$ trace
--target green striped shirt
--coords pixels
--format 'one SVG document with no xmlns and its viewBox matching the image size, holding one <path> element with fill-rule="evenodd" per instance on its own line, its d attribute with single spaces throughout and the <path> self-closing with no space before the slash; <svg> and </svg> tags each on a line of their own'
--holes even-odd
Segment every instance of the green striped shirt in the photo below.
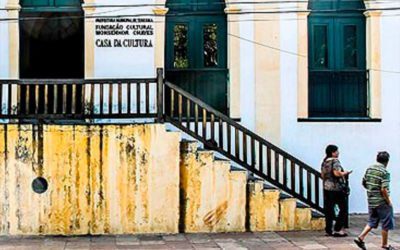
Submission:
<svg viewBox="0 0 400 250">
<path fill-rule="evenodd" d="M 381 189 L 386 188 L 389 193 L 390 177 L 390 173 L 386 169 L 385 165 L 377 163 L 368 168 L 364 176 L 363 181 L 367 190 L 368 202 L 370 208 L 374 208 L 380 206 L 378 205 L 386 204 L 386 200 L 384 198 L 382 194 Z"/>
</svg>

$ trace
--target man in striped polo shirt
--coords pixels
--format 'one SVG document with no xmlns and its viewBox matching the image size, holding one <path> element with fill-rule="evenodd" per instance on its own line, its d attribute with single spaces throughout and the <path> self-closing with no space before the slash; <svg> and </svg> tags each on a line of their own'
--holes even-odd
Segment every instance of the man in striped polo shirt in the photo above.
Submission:
<svg viewBox="0 0 400 250">
<path fill-rule="evenodd" d="M 390 155 L 386 152 L 379 152 L 377 156 L 377 163 L 371 166 L 367 169 L 363 179 L 363 185 L 367 190 L 369 213 L 368 223 L 362 233 L 353 241 L 362 249 L 366 249 L 364 239 L 371 230 L 378 227 L 380 221 L 382 225 L 382 248 L 391 250 L 394 249 L 392 246 L 388 245 L 388 231 L 393 229 L 394 223 L 393 209 L 389 194 L 390 174 L 387 170 L 387 166 L 389 161 Z"/>
</svg>

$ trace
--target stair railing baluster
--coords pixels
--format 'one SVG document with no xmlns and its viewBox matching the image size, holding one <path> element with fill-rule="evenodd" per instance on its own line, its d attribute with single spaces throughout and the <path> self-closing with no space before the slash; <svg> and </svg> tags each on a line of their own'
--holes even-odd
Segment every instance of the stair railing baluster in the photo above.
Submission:
<svg viewBox="0 0 400 250">
<path fill-rule="evenodd" d="M 210 116 L 210 125 L 211 133 L 210 137 L 211 135 L 210 141 L 211 139 L 212 144 L 215 144 L 216 140 L 215 142 L 215 117 L 213 113 L 211 113 Z"/>
<path fill-rule="evenodd" d="M 109 94 L 108 98 L 109 97 L 108 104 L 109 108 L 108 106 L 109 111 L 108 109 L 109 112 L 108 112 L 110 115 L 113 114 L 113 83 L 111 82 L 108 83 L 109 87 Z"/>
<path fill-rule="evenodd" d="M 294 191 L 296 191 L 296 183 L 295 164 L 293 161 L 290 161 L 290 165 L 291 165 L 290 169 L 291 175 L 291 189 Z"/>
<path fill-rule="evenodd" d="M 309 172 L 307 172 L 307 199 L 310 203 L 312 202 L 312 198 L 311 193 L 312 189 L 310 188 L 312 188 L 311 173 Z"/>
<path fill-rule="evenodd" d="M 179 123 L 182 124 L 182 95 L 180 94 L 178 94 L 178 111 Z"/>
<path fill-rule="evenodd" d="M 62 104 L 62 111 L 63 109 L 62 113 L 64 116 L 67 112 L 67 84 L 64 83 L 62 86 L 62 100 L 63 98 L 62 102 L 63 106 Z"/>
<path fill-rule="evenodd" d="M 191 130 L 190 127 L 191 111 L 190 113 L 191 109 L 190 111 L 191 106 L 190 101 L 189 99 L 186 99 L 186 125 L 189 130 Z"/>
<path fill-rule="evenodd" d="M 274 167 L 275 171 L 274 172 L 275 180 L 278 182 L 280 182 L 280 173 L 279 169 L 280 171 L 279 157 L 279 153 L 275 151 L 274 152 L 274 159 L 275 159 L 274 163 Z"/>
<path fill-rule="evenodd" d="M 146 81 L 145 84 L 145 114 L 149 114 L 150 112 L 150 94 L 149 85 L 150 85 L 149 81 Z"/>
<path fill-rule="evenodd" d="M 265 174 L 265 170 L 263 162 L 263 145 L 260 141 L 259 144 L 258 159 L 258 164 L 260 172 Z"/>
<path fill-rule="evenodd" d="M 34 109 L 34 113 L 37 115 L 39 112 L 39 86 L 40 85 L 36 84 L 32 86 L 34 86 L 34 102 L 35 106 Z"/>
<path fill-rule="evenodd" d="M 196 103 L 194 108 L 195 116 L 195 121 L 194 119 L 195 125 L 195 132 L 198 136 L 199 134 L 199 113 L 198 106 Z"/>
<path fill-rule="evenodd" d="M 287 161 L 286 157 L 283 156 L 282 159 L 283 157 L 283 162 L 282 166 L 283 170 L 282 168 L 283 174 L 283 184 L 286 188 L 287 186 L 287 176 L 288 178 L 287 173 Z"/>
<path fill-rule="evenodd" d="M 271 163 L 272 159 L 271 150 L 268 146 L 267 149 L 267 176 L 270 178 L 272 178 L 272 168 Z"/>
<path fill-rule="evenodd" d="M 103 115 L 104 113 L 104 84 L 102 83 L 100 83 L 100 89 L 99 98 L 100 102 L 99 106 L 100 105 L 99 109 L 100 115 Z"/>
<path fill-rule="evenodd" d="M 74 115 L 76 114 L 76 97 L 77 95 L 76 84 L 72 84 L 72 96 L 71 100 L 72 98 L 71 102 L 72 100 L 71 109 L 71 114 Z"/>
<path fill-rule="evenodd" d="M 247 164 L 247 153 L 248 155 L 247 150 L 247 135 L 244 133 L 242 133 L 242 137 L 243 139 L 242 143 L 243 147 L 243 162 Z"/>
<path fill-rule="evenodd" d="M 299 182 L 300 186 L 299 188 L 300 190 L 299 189 L 300 196 L 304 197 L 304 180 L 303 171 L 303 167 L 299 166 Z"/>
<path fill-rule="evenodd" d="M 26 87 L 26 92 L 25 96 L 26 94 L 25 110 L 25 114 L 29 115 L 30 113 L 30 93 L 31 89 L 29 84 L 25 85 Z"/>
<path fill-rule="evenodd" d="M 235 143 L 235 157 L 239 159 L 240 159 L 239 144 L 240 143 L 239 138 L 239 131 L 236 127 L 235 129 L 235 139 L 234 137 Z"/>
<path fill-rule="evenodd" d="M 206 141 L 207 139 L 207 110 L 203 108 L 202 111 L 203 115 L 202 120 L 202 136 Z"/>
<path fill-rule="evenodd" d="M 118 114 L 120 114 L 121 116 L 122 112 L 122 82 L 120 81 L 118 81 Z M 148 109 L 146 109 L 146 114 L 148 113 Z"/>
<path fill-rule="evenodd" d="M 321 205 L 318 203 L 320 202 L 319 199 L 319 183 L 320 179 L 319 176 L 318 176 L 314 174 L 314 179 L 315 183 L 314 187 L 315 199 L 315 203 L 317 206 Z"/>
<path fill-rule="evenodd" d="M 251 164 L 254 169 L 256 169 L 256 153 L 255 144 L 255 140 L 252 136 L 251 138 Z"/>
<path fill-rule="evenodd" d="M 231 125 L 228 123 L 226 123 L 227 133 L 227 151 L 229 155 L 233 155 L 231 153 Z"/>
<path fill-rule="evenodd" d="M 142 82 L 138 81 L 136 83 L 136 112 L 137 114 L 141 114 L 141 83 Z"/>
<path fill-rule="evenodd" d="M 219 119 L 219 132 L 218 130 L 219 134 L 219 145 L 218 145 L 222 150 L 224 147 L 223 143 L 224 139 L 223 127 L 223 123 L 222 119 Z"/>
<path fill-rule="evenodd" d="M 170 100 L 170 115 L 173 119 L 174 115 L 175 99 L 175 91 L 172 89 L 170 89 L 170 95 L 171 93 Z"/>
</svg>

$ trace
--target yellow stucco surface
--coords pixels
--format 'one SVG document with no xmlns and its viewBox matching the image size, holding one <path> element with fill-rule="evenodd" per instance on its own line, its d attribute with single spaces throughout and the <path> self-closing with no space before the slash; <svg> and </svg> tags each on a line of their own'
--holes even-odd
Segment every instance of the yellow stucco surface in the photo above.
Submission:
<svg viewBox="0 0 400 250">
<path fill-rule="evenodd" d="M 246 173 L 242 171 L 230 172 L 230 161 L 216 160 L 212 151 L 197 151 L 197 144 L 193 142 L 182 143 L 181 152 L 181 215 L 183 218 L 184 231 L 192 233 L 199 232 L 238 232 L 245 231 L 246 191 Z"/>
<path fill-rule="evenodd" d="M 323 219 L 313 219 L 309 208 L 296 208 L 296 199 L 290 198 L 281 200 L 279 189 L 264 189 L 261 181 L 248 183 L 246 171 L 232 171 L 229 161 L 215 158 L 214 152 L 207 150 L 199 150 L 196 142 L 180 141 L 180 133 L 166 131 L 164 125 L 151 124 L 147 125 L 93 125 L 89 126 L 49 125 L 0 125 L 0 235 L 58 235 L 164 233 L 177 233 L 180 224 L 182 231 L 190 233 L 205 232 L 241 232 L 246 230 L 246 218 L 249 218 L 250 231 L 279 231 L 321 229 L 324 223 Z M 42 194 L 35 193 L 32 188 L 32 181 L 38 177 L 43 177 L 49 182 L 48 190 Z"/>
<path fill-rule="evenodd" d="M 296 206 L 297 200 L 293 198 L 280 199 L 280 191 L 277 189 L 263 189 L 263 182 L 259 181 L 249 182 L 249 222 L 250 230 L 254 232 L 263 231 L 282 231 L 305 230 L 321 230 L 324 228 L 325 224 L 324 218 L 312 218 L 310 208 L 301 208 Z"/>
<path fill-rule="evenodd" d="M 166 233 L 178 233 L 179 211 L 179 145 L 180 135 L 176 133 L 166 132 L 163 125 L 112 126 L 45 126 L 41 129 L 30 126 L 8 125 L 0 127 L 0 165 L 0 234 L 13 235 L 24 235 L 53 234 L 57 235 L 86 234 Z M 49 184 L 48 190 L 43 194 L 36 194 L 31 187 L 31 183 L 38 175 L 46 178 Z"/>
</svg>

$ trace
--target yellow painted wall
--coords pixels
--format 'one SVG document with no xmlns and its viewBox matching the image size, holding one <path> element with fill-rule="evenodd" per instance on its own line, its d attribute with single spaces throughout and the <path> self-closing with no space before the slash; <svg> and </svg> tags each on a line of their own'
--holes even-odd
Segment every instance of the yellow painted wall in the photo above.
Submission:
<svg viewBox="0 0 400 250">
<path fill-rule="evenodd" d="M 208 232 L 240 232 L 245 231 L 246 205 L 246 172 L 242 171 L 230 171 L 230 161 L 216 160 L 212 151 L 197 151 L 197 143 L 183 143 L 181 154 L 181 214 L 183 223 L 184 231 L 189 233 Z"/>
<path fill-rule="evenodd" d="M 114 234 L 137 233 L 178 233 L 179 210 L 179 134 L 166 132 L 163 125 L 109 126 L 44 126 L 41 133 L 37 128 L 30 126 L 7 125 L 0 128 L 0 235 L 43 234 L 67 235 L 74 234 Z M 33 192 L 31 182 L 38 176 L 42 176 L 48 180 L 49 188 L 46 193 L 40 195 Z"/>
</svg>

